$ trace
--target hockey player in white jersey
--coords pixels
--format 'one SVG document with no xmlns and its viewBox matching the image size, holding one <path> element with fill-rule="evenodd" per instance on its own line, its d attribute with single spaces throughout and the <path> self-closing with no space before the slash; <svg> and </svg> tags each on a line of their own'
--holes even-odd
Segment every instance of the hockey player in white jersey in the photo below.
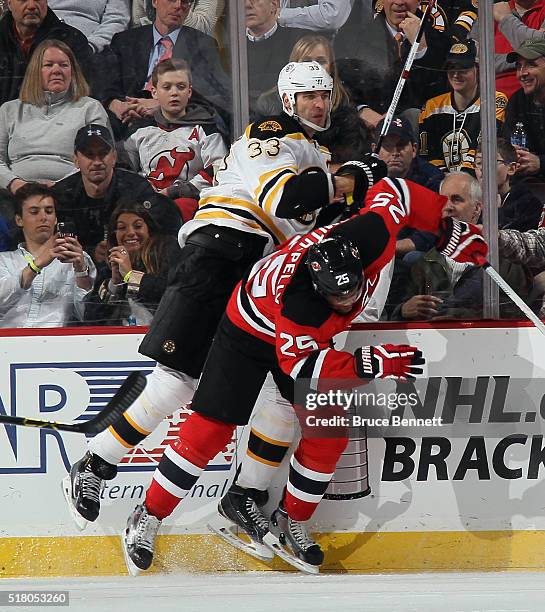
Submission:
<svg viewBox="0 0 545 612">
<path fill-rule="evenodd" d="M 215 171 L 228 151 L 217 123 L 217 116 L 212 106 L 204 101 L 192 102 L 192 79 L 189 65 L 183 60 L 172 59 L 158 63 L 152 74 L 152 97 L 158 101 L 160 106 L 149 120 L 141 120 L 123 145 L 133 169 L 147 178 L 156 190 L 174 199 L 183 198 L 199 199 L 201 190 L 212 185 Z"/>
<path fill-rule="evenodd" d="M 348 193 L 354 193 L 355 202 L 362 201 L 367 188 L 386 174 L 384 163 L 371 157 L 364 163 L 346 163 L 334 177 L 328 170 L 328 155 L 313 139 L 314 133 L 327 129 L 330 119 L 332 78 L 317 62 L 289 63 L 279 74 L 278 90 L 283 103 L 284 113 L 250 125 L 233 145 L 216 175 L 217 185 L 203 190 L 198 211 L 193 219 L 182 227 L 178 238 L 182 249 L 179 262 L 161 301 L 150 329 L 139 349 L 141 353 L 156 360 L 157 366 L 149 377 L 146 389 L 117 422 L 90 441 L 88 453 L 74 465 L 64 482 L 64 492 L 73 516 L 80 527 L 97 518 L 100 510 L 100 492 L 104 481 L 115 477 L 118 464 L 126 453 L 151 433 L 165 417 L 190 402 L 216 329 L 232 291 L 249 266 L 290 237 L 305 233 L 313 227 L 319 210 Z"/>
</svg>

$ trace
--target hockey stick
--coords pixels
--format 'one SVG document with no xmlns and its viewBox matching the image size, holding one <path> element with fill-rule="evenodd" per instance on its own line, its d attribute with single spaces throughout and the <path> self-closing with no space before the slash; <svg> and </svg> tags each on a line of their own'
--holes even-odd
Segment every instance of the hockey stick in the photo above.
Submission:
<svg viewBox="0 0 545 612">
<path fill-rule="evenodd" d="M 137 398 L 143 390 L 146 384 L 146 377 L 139 372 L 132 372 L 101 412 L 88 421 L 81 423 L 66 423 L 6 415 L 0 415 L 0 423 L 65 431 L 94 435 L 98 434 L 118 419 L 121 415 Z"/>
<path fill-rule="evenodd" d="M 545 335 L 545 325 L 535 314 L 515 291 L 500 275 L 490 264 L 489 262 L 485 262 L 482 266 L 485 271 L 506 294 L 518 307 L 543 335 Z"/>
<path fill-rule="evenodd" d="M 376 146 L 374 153 L 378 155 L 384 137 L 387 133 L 394 115 L 405 84 L 409 76 L 422 37 L 424 33 L 424 26 L 428 17 L 431 13 L 432 7 L 435 3 L 435 0 L 430 0 L 427 4 L 420 22 L 419 29 L 415 40 L 412 45 L 394 92 L 390 105 L 384 118 L 383 125 Z"/>
</svg>

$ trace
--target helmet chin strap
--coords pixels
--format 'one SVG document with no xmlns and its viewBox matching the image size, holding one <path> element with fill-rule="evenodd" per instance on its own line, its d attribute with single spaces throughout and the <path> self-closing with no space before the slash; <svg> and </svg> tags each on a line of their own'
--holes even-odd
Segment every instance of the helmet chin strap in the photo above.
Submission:
<svg viewBox="0 0 545 612">
<path fill-rule="evenodd" d="M 328 116 L 327 118 L 326 125 L 322 127 L 316 124 L 301 117 L 294 113 L 293 116 L 299 123 L 311 128 L 313 130 L 318 132 L 322 132 L 328 130 L 331 125 L 331 114 L 332 113 L 328 112 Z"/>
</svg>

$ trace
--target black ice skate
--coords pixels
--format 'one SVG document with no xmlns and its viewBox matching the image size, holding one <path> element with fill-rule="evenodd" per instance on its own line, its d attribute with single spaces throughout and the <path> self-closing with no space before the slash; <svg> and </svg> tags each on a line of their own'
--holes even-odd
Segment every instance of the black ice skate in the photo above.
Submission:
<svg viewBox="0 0 545 612">
<path fill-rule="evenodd" d="M 209 529 L 237 548 L 259 559 L 268 561 L 273 559 L 274 555 L 273 551 L 263 543 L 263 538 L 269 531 L 269 522 L 258 507 L 258 503 L 266 499 L 266 492 L 242 488 L 234 483 L 221 500 L 218 506 L 219 517 L 208 524 Z M 241 538 L 239 534 L 240 530 L 249 537 L 249 541 Z"/>
<path fill-rule="evenodd" d="M 269 532 L 264 538 L 264 542 L 280 557 L 290 564 L 303 572 L 315 574 L 319 572 L 319 568 L 323 561 L 324 555 L 320 547 L 308 534 L 304 523 L 293 520 L 287 514 L 283 507 L 279 506 L 273 513 L 270 520 Z"/>
<path fill-rule="evenodd" d="M 152 563 L 153 559 L 155 540 L 156 536 L 161 524 L 161 520 L 148 513 L 145 503 L 137 506 L 128 519 L 126 528 L 122 538 L 122 543 L 125 560 L 129 572 L 134 576 L 138 575 L 140 571 L 149 569 Z"/>
<path fill-rule="evenodd" d="M 97 455 L 87 452 L 85 456 L 72 466 L 70 472 L 62 481 L 62 487 L 70 512 L 79 529 L 83 530 L 88 522 L 96 521 L 100 510 L 100 495 L 104 487 L 104 480 L 112 480 L 117 475 L 117 467 L 107 462 Z"/>
</svg>

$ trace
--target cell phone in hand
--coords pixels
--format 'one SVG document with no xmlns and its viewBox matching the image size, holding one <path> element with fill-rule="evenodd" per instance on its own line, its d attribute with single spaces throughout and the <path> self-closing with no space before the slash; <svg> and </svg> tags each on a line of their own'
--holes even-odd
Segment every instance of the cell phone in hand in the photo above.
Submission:
<svg viewBox="0 0 545 612">
<path fill-rule="evenodd" d="M 76 228 L 75 223 L 68 221 L 64 222 L 57 222 L 57 233 L 59 238 L 72 237 L 76 237 Z"/>
</svg>

